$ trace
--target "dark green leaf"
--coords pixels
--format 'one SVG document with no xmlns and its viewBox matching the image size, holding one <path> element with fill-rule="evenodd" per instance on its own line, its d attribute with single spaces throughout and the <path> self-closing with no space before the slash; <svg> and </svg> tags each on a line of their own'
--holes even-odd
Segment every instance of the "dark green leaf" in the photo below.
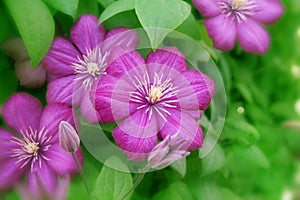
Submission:
<svg viewBox="0 0 300 200">
<path fill-rule="evenodd" d="M 78 3 L 79 0 L 42 0 L 49 5 L 65 14 L 69 15 L 74 19 L 76 16 L 76 14 Z"/>
</svg>

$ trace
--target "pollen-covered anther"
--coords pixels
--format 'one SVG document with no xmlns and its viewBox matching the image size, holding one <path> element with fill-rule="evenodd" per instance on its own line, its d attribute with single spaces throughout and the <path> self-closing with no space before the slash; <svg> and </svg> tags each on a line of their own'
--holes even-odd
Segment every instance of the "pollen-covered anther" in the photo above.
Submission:
<svg viewBox="0 0 300 200">
<path fill-rule="evenodd" d="M 162 87 L 158 86 L 160 87 L 156 87 L 152 86 L 151 87 L 149 94 L 149 98 L 151 102 L 151 103 L 155 103 L 160 100 L 160 99 L 163 95 L 162 91 Z"/>
<path fill-rule="evenodd" d="M 232 9 L 239 9 L 240 8 L 247 3 L 247 0 L 233 0 L 232 3 Z"/>
<path fill-rule="evenodd" d="M 39 143 L 37 142 L 33 142 L 25 141 L 24 145 L 23 146 L 23 150 L 30 154 L 35 155 L 37 155 L 39 150 Z"/>
</svg>

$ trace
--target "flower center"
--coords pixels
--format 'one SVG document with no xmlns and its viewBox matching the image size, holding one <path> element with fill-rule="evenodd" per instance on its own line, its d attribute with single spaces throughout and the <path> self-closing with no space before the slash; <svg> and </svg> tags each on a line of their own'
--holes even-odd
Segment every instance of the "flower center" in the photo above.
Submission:
<svg viewBox="0 0 300 200">
<path fill-rule="evenodd" d="M 37 155 L 39 150 L 39 143 L 37 142 L 31 142 L 28 140 L 24 140 L 23 150 L 30 154 Z"/>
<path fill-rule="evenodd" d="M 149 93 L 149 98 L 151 103 L 155 103 L 160 100 L 160 99 L 163 95 L 162 91 L 162 87 L 161 86 L 155 87 L 152 85 Z"/>
<path fill-rule="evenodd" d="M 91 88 L 94 81 L 101 75 L 107 73 L 105 72 L 107 65 L 107 54 L 102 55 L 101 48 L 97 47 L 91 50 L 89 49 L 86 50 L 86 55 L 83 55 L 82 58 L 78 57 L 78 62 L 72 64 L 73 70 L 74 68 L 74 73 L 78 75 L 77 76 L 76 80 L 77 80 L 81 81 L 86 91 L 87 88 Z"/>
<path fill-rule="evenodd" d="M 247 0 L 233 0 L 232 3 L 232 9 L 237 10 L 243 6 L 243 5 L 247 3 Z"/>
</svg>

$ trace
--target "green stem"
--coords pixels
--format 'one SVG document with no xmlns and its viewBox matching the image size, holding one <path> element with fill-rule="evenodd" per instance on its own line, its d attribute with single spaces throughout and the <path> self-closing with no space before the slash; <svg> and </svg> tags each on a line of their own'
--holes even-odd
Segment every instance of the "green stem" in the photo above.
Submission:
<svg viewBox="0 0 300 200">
<path fill-rule="evenodd" d="M 137 178 L 135 182 L 131 188 L 121 199 L 122 200 L 123 200 L 131 194 L 131 192 L 135 191 L 134 190 L 139 184 L 142 180 L 146 172 L 142 172 L 144 173 L 140 173 Z"/>
<path fill-rule="evenodd" d="M 79 173 L 84 183 L 87 193 L 88 195 L 89 193 L 89 187 L 87 181 L 87 180 L 84 174 L 81 166 L 77 158 L 77 157 L 73 151 L 72 153 L 71 153 L 77 167 L 79 171 Z"/>
</svg>

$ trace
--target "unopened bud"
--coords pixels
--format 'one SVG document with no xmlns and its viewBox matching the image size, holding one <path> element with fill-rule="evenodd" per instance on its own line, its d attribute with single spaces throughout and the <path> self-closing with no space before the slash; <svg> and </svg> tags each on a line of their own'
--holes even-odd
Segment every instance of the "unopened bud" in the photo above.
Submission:
<svg viewBox="0 0 300 200">
<path fill-rule="evenodd" d="M 80 145 L 80 140 L 78 135 L 76 131 L 73 126 L 69 123 L 65 121 L 62 121 L 59 126 L 59 140 L 61 148 L 65 151 L 68 152 L 73 153 L 71 152 L 76 152 Z"/>
</svg>

